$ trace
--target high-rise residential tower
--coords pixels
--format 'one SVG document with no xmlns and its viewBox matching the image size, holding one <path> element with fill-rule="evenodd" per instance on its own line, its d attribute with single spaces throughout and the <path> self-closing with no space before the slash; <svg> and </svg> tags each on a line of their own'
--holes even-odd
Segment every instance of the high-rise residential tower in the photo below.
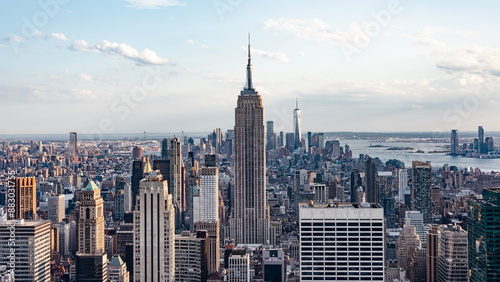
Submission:
<svg viewBox="0 0 500 282">
<path fill-rule="evenodd" d="M 35 177 L 14 177 L 15 187 L 15 215 L 16 219 L 37 220 L 36 207 L 36 181 Z M 9 215 L 12 213 L 8 213 Z"/>
<path fill-rule="evenodd" d="M 412 161 L 412 179 L 414 195 L 413 206 L 415 211 L 420 211 L 423 215 L 424 224 L 428 224 L 431 223 L 432 217 L 432 202 L 431 198 L 432 174 L 432 169 L 429 163 L 417 161 Z"/>
<path fill-rule="evenodd" d="M 295 108 L 293 113 L 294 121 L 294 144 L 295 149 L 300 148 L 301 146 L 301 112 L 298 106 L 298 98 L 296 101 L 296 108 Z"/>
<path fill-rule="evenodd" d="M 235 110 L 234 145 L 235 194 L 234 196 L 235 202 L 230 223 L 230 228 L 231 238 L 235 239 L 237 244 L 263 244 L 269 239 L 269 210 L 267 206 L 266 185 L 265 135 L 264 116 L 264 110 L 261 97 L 253 87 L 250 51 L 250 41 L 248 47 L 247 83 L 245 87 L 238 97 L 237 106 Z"/>
</svg>

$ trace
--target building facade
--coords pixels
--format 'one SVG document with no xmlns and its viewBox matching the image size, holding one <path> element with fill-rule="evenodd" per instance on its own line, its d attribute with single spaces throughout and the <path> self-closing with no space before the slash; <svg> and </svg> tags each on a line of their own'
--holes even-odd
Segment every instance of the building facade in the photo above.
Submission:
<svg viewBox="0 0 500 282">
<path fill-rule="evenodd" d="M 267 207 L 265 141 L 264 110 L 261 97 L 255 90 L 253 86 L 252 77 L 250 51 L 250 44 L 248 48 L 247 84 L 238 97 L 237 106 L 235 110 L 234 145 L 235 194 L 234 196 L 235 202 L 230 223 L 231 238 L 234 238 L 237 244 L 263 244 L 269 239 L 269 208 Z"/>
<path fill-rule="evenodd" d="M 168 191 L 167 181 L 163 180 L 161 174 L 157 171 L 153 172 L 148 161 L 144 171 L 145 177 L 140 183 L 140 187 L 138 203 L 134 212 L 134 280 L 138 282 L 141 281 L 150 281 L 154 282 L 167 281 L 174 281 L 175 273 L 175 219 L 172 198 Z"/>
<path fill-rule="evenodd" d="M 350 279 L 361 280 L 384 281 L 384 259 L 385 255 L 384 240 L 384 223 L 383 208 L 378 204 L 363 203 L 359 204 L 345 204 L 331 205 L 321 205 L 308 206 L 303 203 L 300 207 L 299 223 L 300 227 L 300 273 L 301 281 L 344 280 Z"/>
<path fill-rule="evenodd" d="M 50 265 L 51 251 L 51 221 L 2 220 L 0 223 L 0 265 L 6 265 L 9 270 L 14 268 L 15 281 L 51 281 Z M 11 237 L 13 233 L 16 237 Z M 15 225 L 13 230 L 12 225 Z"/>
<path fill-rule="evenodd" d="M 432 220 L 432 202 L 431 198 L 432 182 L 432 169 L 430 164 L 425 162 L 413 161 L 412 164 L 412 177 L 414 197 L 413 198 L 413 207 L 415 211 L 420 211 L 423 215 L 424 224 L 429 224 Z"/>
</svg>

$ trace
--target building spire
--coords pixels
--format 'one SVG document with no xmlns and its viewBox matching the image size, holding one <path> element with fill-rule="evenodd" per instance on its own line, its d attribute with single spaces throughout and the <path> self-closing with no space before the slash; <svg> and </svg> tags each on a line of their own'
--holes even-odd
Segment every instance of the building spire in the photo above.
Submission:
<svg viewBox="0 0 500 282">
<path fill-rule="evenodd" d="M 299 109 L 298 102 L 298 98 L 296 98 L 296 109 Z"/>
<path fill-rule="evenodd" d="M 248 55 L 247 74 L 247 81 L 245 89 L 251 90 L 255 89 L 253 88 L 252 77 L 251 58 L 250 38 L 250 32 L 248 35 Z"/>
</svg>

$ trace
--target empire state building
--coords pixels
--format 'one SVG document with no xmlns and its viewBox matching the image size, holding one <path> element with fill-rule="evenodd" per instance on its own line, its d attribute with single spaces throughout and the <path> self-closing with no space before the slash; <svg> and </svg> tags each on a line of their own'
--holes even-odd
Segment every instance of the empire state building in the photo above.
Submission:
<svg viewBox="0 0 500 282">
<path fill-rule="evenodd" d="M 235 239 L 236 244 L 265 244 L 269 237 L 269 229 L 270 225 L 269 216 L 269 210 L 267 206 L 266 183 L 265 140 L 264 113 L 261 96 L 255 91 L 252 81 L 252 73 L 250 49 L 250 41 L 248 47 L 248 63 L 246 72 L 247 78 L 246 85 L 238 97 L 235 113 L 234 142 L 235 198 L 235 202 L 230 223 L 231 238 Z"/>
</svg>

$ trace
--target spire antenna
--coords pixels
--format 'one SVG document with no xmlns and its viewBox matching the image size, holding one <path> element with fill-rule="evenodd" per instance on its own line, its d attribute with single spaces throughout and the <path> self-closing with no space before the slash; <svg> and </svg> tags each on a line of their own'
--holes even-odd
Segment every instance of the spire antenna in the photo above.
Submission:
<svg viewBox="0 0 500 282">
<path fill-rule="evenodd" d="M 298 98 L 296 98 L 296 109 L 299 109 L 298 102 Z"/>
<path fill-rule="evenodd" d="M 247 74 L 247 81 L 245 89 L 251 90 L 255 89 L 253 87 L 252 79 L 251 56 L 250 37 L 250 32 L 248 35 L 248 55 Z"/>
</svg>

